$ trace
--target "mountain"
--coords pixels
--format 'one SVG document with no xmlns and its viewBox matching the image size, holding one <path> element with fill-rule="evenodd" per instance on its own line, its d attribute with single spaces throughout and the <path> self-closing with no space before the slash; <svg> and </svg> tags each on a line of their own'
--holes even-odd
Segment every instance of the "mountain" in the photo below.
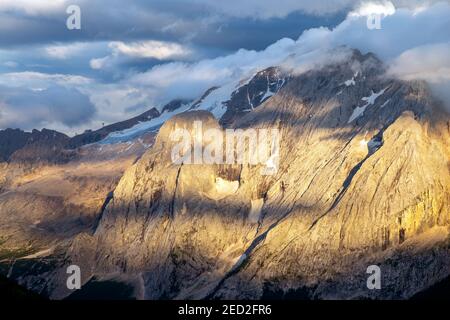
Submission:
<svg viewBox="0 0 450 320">
<path fill-rule="evenodd" d="M 19 129 L 8 129 L 4 130 L 0 130 L 0 141 L 3 141 L 0 145 L 0 161 L 2 162 L 7 161 L 12 154 L 16 151 L 22 148 L 27 142 L 29 138 L 30 134 L 23 131 Z"/>
<path fill-rule="evenodd" d="M 226 103 L 226 111 L 219 121 L 223 126 L 228 126 L 247 113 L 256 108 L 279 91 L 286 83 L 287 79 L 277 67 L 271 67 L 259 72 L 247 83 L 240 87 L 232 93 L 231 98 Z"/>
<path fill-rule="evenodd" d="M 258 299 L 266 297 L 298 297 L 306 299 L 406 299 L 450 277 L 450 116 L 434 98 L 424 82 L 409 82 L 386 77 L 383 64 L 373 55 L 354 52 L 347 61 L 296 74 L 275 67 L 257 72 L 252 78 L 211 89 L 196 101 L 165 110 L 160 116 L 118 132 L 111 132 L 101 143 L 83 147 L 83 157 L 53 167 L 62 177 L 44 172 L 0 194 L 0 230 L 7 236 L 2 247 L 16 245 L 15 258 L 33 265 L 33 271 L 7 268 L 23 284 L 56 299 L 73 294 L 65 286 L 67 264 L 80 265 L 83 284 L 111 280 L 133 286 L 135 298 L 156 299 Z M 172 160 L 172 133 L 178 128 L 195 135 L 195 121 L 201 121 L 204 130 L 245 129 L 277 129 L 281 134 L 278 170 L 270 175 L 261 174 L 264 164 L 175 164 Z M 368 290 L 367 285 L 367 268 L 372 265 L 380 266 L 383 290 Z M 41 208 L 17 206 L 24 196 L 40 198 Z M 45 203 L 50 198 L 59 200 L 55 217 L 46 216 Z M 141 134 L 151 132 L 156 136 L 150 146 L 139 141 Z M 23 252 L 30 231 L 35 229 L 30 247 L 26 247 L 36 259 Z M 57 190 L 47 189 L 44 197 L 38 186 L 59 184 Z M 36 204 L 38 200 L 30 198 L 25 202 Z M 6 217 L 20 216 L 21 222 Z M 35 220 L 31 229 L 30 212 Z M 71 182 L 63 188 L 62 181 Z M 48 267 L 40 271 L 42 263 Z"/>
<path fill-rule="evenodd" d="M 16 129 L 7 129 L 0 131 L 0 136 L 2 155 L 1 155 L 3 162 L 0 162 L 0 191 L 10 184 L 15 178 L 32 172 L 44 166 L 66 163 L 74 159 L 77 156 L 72 152 L 65 149 L 70 137 L 53 130 L 44 129 L 40 130 L 32 130 L 32 132 L 26 132 Z"/>
<path fill-rule="evenodd" d="M 93 143 L 98 142 L 103 139 L 107 137 L 110 133 L 123 130 L 128 129 L 136 125 L 141 122 L 148 121 L 155 118 L 159 116 L 160 114 L 156 108 L 153 108 L 133 118 L 120 122 L 105 126 L 102 128 L 94 131 L 90 130 L 87 131 L 82 134 L 74 136 L 75 137 L 71 138 L 67 146 L 69 148 L 76 148 L 84 145 Z"/>
<path fill-rule="evenodd" d="M 25 132 L 19 129 L 7 129 L 5 130 L 0 130 L 0 139 L 2 142 L 0 146 L 0 161 L 18 161 L 37 160 L 40 156 L 42 160 L 50 160 L 54 159 L 56 149 L 62 149 L 69 138 L 65 135 L 53 130 L 43 129 L 42 131 L 34 130 L 31 132 Z M 51 154 L 47 153 L 52 150 Z"/>
<path fill-rule="evenodd" d="M 246 80 L 232 81 L 220 87 L 211 87 L 199 98 L 193 101 L 182 99 L 176 99 L 169 102 L 161 108 L 161 112 L 153 117 L 127 121 L 127 127 L 114 125 L 108 127 L 107 134 L 103 135 L 96 140 L 98 141 L 104 138 L 103 143 L 113 143 L 130 141 L 148 134 L 156 133 L 163 124 L 172 117 L 178 114 L 191 110 L 203 110 L 211 112 L 216 118 L 220 120 L 221 125 L 227 126 L 240 117 L 256 108 L 273 95 L 276 94 L 287 81 L 287 77 L 283 76 L 278 67 L 272 67 L 255 73 L 253 76 Z M 87 135 L 97 135 L 97 131 Z"/>
<path fill-rule="evenodd" d="M 35 163 L 39 162 L 52 163 L 64 162 L 70 160 L 70 155 L 66 154 L 64 151 L 69 139 L 66 135 L 53 130 L 43 129 L 41 131 L 37 130 L 32 131 L 25 145 L 14 152 L 10 157 L 9 161 L 16 163 Z"/>
</svg>

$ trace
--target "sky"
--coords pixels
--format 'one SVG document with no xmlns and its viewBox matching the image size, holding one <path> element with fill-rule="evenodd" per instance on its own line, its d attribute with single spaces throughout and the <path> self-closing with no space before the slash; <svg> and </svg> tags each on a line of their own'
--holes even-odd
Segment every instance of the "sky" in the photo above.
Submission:
<svg viewBox="0 0 450 320">
<path fill-rule="evenodd" d="M 429 81 L 438 96 L 450 102 L 450 54 L 450 1 L 432 1 L 398 0 L 394 1 L 328 0 L 230 0 L 226 1 L 206 0 L 136 0 L 132 1 L 110 0 L 0 0 L 0 129 L 11 127 L 27 130 L 46 128 L 56 129 L 71 135 L 132 117 L 153 107 L 159 107 L 175 98 L 193 99 L 212 86 L 221 85 L 249 75 L 261 68 L 284 63 L 291 54 L 297 55 L 294 68 L 305 70 L 320 63 L 319 59 L 330 60 L 324 52 L 337 46 L 344 45 L 366 52 L 372 51 L 387 63 L 389 74 L 406 80 L 419 79 Z M 65 10 L 71 5 L 78 5 L 81 11 L 81 30 L 69 30 L 66 25 L 69 14 Z M 381 14 L 381 29 L 374 30 L 367 28 L 367 17 L 374 13 Z"/>
</svg>

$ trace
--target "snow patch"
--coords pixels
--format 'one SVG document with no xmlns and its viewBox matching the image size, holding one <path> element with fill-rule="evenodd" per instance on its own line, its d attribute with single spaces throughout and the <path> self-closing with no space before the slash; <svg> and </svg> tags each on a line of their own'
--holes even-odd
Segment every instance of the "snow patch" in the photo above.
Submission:
<svg viewBox="0 0 450 320">
<path fill-rule="evenodd" d="M 363 97 L 362 100 L 367 102 L 367 104 L 372 105 L 375 103 L 376 99 L 384 93 L 387 88 L 386 88 L 384 89 L 383 89 L 379 92 L 378 93 L 374 93 L 372 89 L 371 93 L 372 92 L 370 96 L 368 97 Z"/>
<path fill-rule="evenodd" d="M 277 85 L 276 92 L 274 92 L 270 90 L 270 86 L 272 86 L 279 83 L 279 81 L 274 82 L 270 82 L 268 76 L 267 77 L 267 89 L 265 93 L 260 100 L 260 102 L 262 102 L 276 94 L 278 90 L 280 90 L 283 86 L 285 82 L 285 79 L 281 79 L 282 81 L 283 82 L 279 85 Z"/>
<path fill-rule="evenodd" d="M 359 117 L 363 115 L 367 107 L 374 104 L 376 100 L 379 96 L 383 95 L 385 91 L 388 88 L 386 88 L 376 93 L 374 93 L 372 89 L 371 94 L 371 95 L 367 97 L 364 97 L 360 100 L 366 101 L 366 103 L 364 106 L 355 108 L 352 115 L 351 116 L 348 121 L 348 123 L 350 123 Z"/>
<path fill-rule="evenodd" d="M 348 80 L 344 81 L 344 83 L 342 84 L 344 84 L 348 87 L 354 85 L 352 86 L 356 85 L 356 81 L 355 80 L 357 77 L 359 73 L 360 72 L 355 72 L 352 78 Z"/>
<path fill-rule="evenodd" d="M 271 97 L 276 93 L 269 90 L 271 89 L 268 88 L 263 97 L 262 97 L 260 101 L 262 102 Z"/>
<path fill-rule="evenodd" d="M 158 117 L 154 118 L 149 121 L 141 122 L 130 128 L 120 131 L 110 133 L 107 137 L 99 142 L 99 144 L 112 144 L 130 141 L 138 137 L 147 132 L 156 131 L 168 120 L 175 115 L 184 112 L 188 110 L 191 104 L 186 104 L 177 109 L 173 111 L 166 111 Z"/>
<path fill-rule="evenodd" d="M 240 84 L 235 82 L 231 82 L 227 84 L 214 90 L 208 95 L 204 98 L 196 108 L 196 110 L 204 110 L 208 111 L 212 113 L 216 119 L 220 119 L 225 113 L 227 109 L 226 102 L 230 100 L 233 92 L 235 92 L 237 87 Z"/>
<path fill-rule="evenodd" d="M 353 79 L 347 80 L 343 83 L 348 87 L 356 84 L 356 83 L 353 77 L 351 78 Z"/>
<path fill-rule="evenodd" d="M 384 105 L 381 105 L 381 108 L 383 108 L 389 103 L 391 99 L 389 99 L 382 104 Z"/>
</svg>

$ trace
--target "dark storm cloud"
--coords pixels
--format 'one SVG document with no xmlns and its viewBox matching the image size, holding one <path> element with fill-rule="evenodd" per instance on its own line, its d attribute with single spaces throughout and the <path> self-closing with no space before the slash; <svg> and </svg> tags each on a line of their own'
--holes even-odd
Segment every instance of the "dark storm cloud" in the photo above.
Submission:
<svg viewBox="0 0 450 320">
<path fill-rule="evenodd" d="M 251 17 L 240 14 L 236 15 L 233 6 L 218 6 L 216 1 L 196 0 L 191 1 L 179 0 L 126 1 L 118 0 L 70 0 L 39 1 L 31 0 L 6 0 L 0 4 L 0 72 L 34 71 L 36 72 L 78 74 L 105 81 L 114 82 L 133 72 L 143 72 L 162 62 L 199 60 L 232 53 L 241 48 L 252 50 L 261 50 L 281 38 L 288 37 L 295 39 L 306 29 L 319 26 L 336 26 L 345 16 L 343 11 L 333 14 L 305 14 L 296 9 L 305 7 L 305 1 L 298 1 L 293 4 L 286 0 L 286 16 L 265 14 L 263 19 L 258 14 Z M 149 40 L 180 44 L 191 52 L 188 56 L 171 57 L 164 59 L 130 56 L 122 54 L 112 54 L 107 44 L 112 41 L 120 41 L 126 43 L 144 41 Z M 81 6 L 82 30 L 67 30 L 66 25 L 66 9 L 69 3 Z M 47 54 L 46 47 L 55 45 L 70 46 L 75 43 L 88 43 L 82 50 L 74 50 L 64 58 Z M 102 69 L 93 70 L 91 60 L 99 61 L 108 56 Z M 273 8 L 271 1 L 257 0 L 267 6 L 262 8 L 269 13 Z M 283 6 L 283 0 L 278 6 Z"/>
<path fill-rule="evenodd" d="M 7 127 L 20 128 L 29 130 L 34 128 L 53 127 L 65 127 L 72 128 L 88 122 L 92 119 L 96 112 L 95 108 L 87 96 L 75 89 L 56 85 L 43 89 L 13 88 L 0 86 L 0 127 Z"/>
<path fill-rule="evenodd" d="M 0 4 L 0 48 L 15 46 L 56 42 L 91 41 L 108 41 L 112 40 L 129 41 L 148 39 L 177 42 L 187 42 L 200 46 L 211 46 L 211 53 L 218 53 L 217 48 L 221 49 L 234 50 L 241 48 L 254 49 L 261 49 L 276 40 L 286 36 L 298 37 L 311 21 L 313 26 L 334 24 L 338 22 L 336 18 L 330 19 L 292 12 L 283 17 L 269 17 L 265 19 L 258 19 L 245 16 L 223 15 L 223 8 L 217 8 L 213 1 L 185 1 L 181 0 L 124 1 L 115 0 L 105 1 L 91 1 L 79 0 L 69 2 L 80 5 L 82 14 L 82 30 L 67 30 L 65 24 L 67 16 L 65 9 L 68 3 L 64 2 L 48 10 L 44 10 L 27 12 L 19 9 L 3 11 Z M 14 30 L 14 37 L 10 34 Z"/>
<path fill-rule="evenodd" d="M 297 38 L 305 28 L 319 26 L 333 26 L 342 19 L 344 14 L 358 4 L 362 0 L 338 0 L 334 1 L 324 0 L 230 0 L 226 1 L 208 0 L 135 0 L 131 1 L 115 0 L 3 0 L 0 4 L 0 48 L 15 46 L 56 42 L 91 41 L 133 41 L 147 39 L 185 43 L 190 43 L 194 46 L 207 47 L 214 53 L 219 53 L 220 49 L 235 50 L 240 48 L 253 49 L 261 49 L 283 37 Z M 82 29 L 68 31 L 65 26 L 67 15 L 65 11 L 69 4 L 78 4 L 82 9 Z M 422 2 L 414 0 L 395 0 L 393 4 L 414 6 Z M 437 1 L 430 0 L 426 3 Z"/>
<path fill-rule="evenodd" d="M 345 14 L 341 13 L 317 17 L 299 12 L 295 12 L 283 18 L 273 18 L 261 20 L 242 18 L 231 18 L 225 22 L 217 24 L 215 30 L 208 30 L 203 33 L 198 34 L 196 40 L 198 44 L 209 47 L 218 48 L 231 51 L 241 48 L 257 50 L 261 50 L 280 39 L 286 37 L 293 39 L 297 39 L 303 31 L 308 29 L 322 26 L 327 27 L 334 27 L 340 22 L 345 19 Z"/>
</svg>

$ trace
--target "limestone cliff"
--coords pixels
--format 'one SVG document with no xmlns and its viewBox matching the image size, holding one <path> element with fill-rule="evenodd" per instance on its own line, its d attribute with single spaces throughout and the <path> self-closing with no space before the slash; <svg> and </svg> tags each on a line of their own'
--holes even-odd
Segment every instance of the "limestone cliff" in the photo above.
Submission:
<svg viewBox="0 0 450 320">
<path fill-rule="evenodd" d="M 168 138 L 175 127 L 192 130 L 193 121 L 200 120 L 207 128 L 219 128 L 219 122 L 204 111 L 183 113 L 166 122 L 159 132 L 153 147 L 125 172 L 101 216 L 94 234 L 78 235 L 66 257 L 81 266 L 85 282 L 92 276 L 123 275 L 137 280 L 140 286 L 139 297 L 151 299 L 168 298 L 258 298 L 289 293 L 305 298 L 407 298 L 448 276 L 450 272 L 450 117 L 431 96 L 425 84 L 420 82 L 405 82 L 384 77 L 381 63 L 371 55 L 355 54 L 348 62 L 290 77 L 280 90 L 257 108 L 229 124 L 233 128 L 278 128 L 282 134 L 279 171 L 274 175 L 260 175 L 261 165 L 236 165 L 174 164 L 171 160 L 172 141 Z M 383 290 L 369 291 L 366 286 L 366 268 L 374 263 L 382 269 Z M 53 290 L 54 297 L 65 296 L 64 287 Z"/>
</svg>

